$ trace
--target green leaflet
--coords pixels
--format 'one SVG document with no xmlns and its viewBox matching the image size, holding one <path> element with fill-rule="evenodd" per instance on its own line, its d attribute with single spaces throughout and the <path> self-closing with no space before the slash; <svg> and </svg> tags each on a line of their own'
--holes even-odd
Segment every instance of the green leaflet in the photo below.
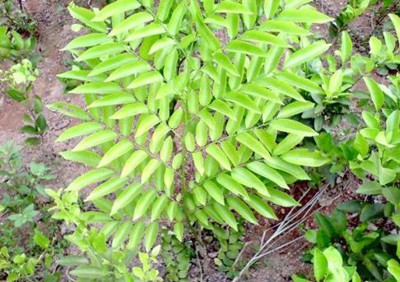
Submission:
<svg viewBox="0 0 400 282">
<path fill-rule="evenodd" d="M 288 162 L 292 164 L 304 166 L 315 167 L 321 166 L 329 162 L 330 160 L 322 155 L 320 152 L 316 151 L 311 152 L 306 149 L 295 149 L 286 153 L 281 156 L 283 160 Z"/>
<path fill-rule="evenodd" d="M 133 10 L 140 7 L 141 6 L 138 1 L 134 0 L 118 0 L 110 4 L 105 7 L 98 13 L 96 15 L 92 20 L 92 21 L 96 22 L 100 22 L 103 21 L 108 18 L 125 12 L 131 10 Z"/>
<path fill-rule="evenodd" d="M 265 197 L 268 199 L 268 200 L 277 205 L 285 207 L 299 206 L 300 204 L 289 195 L 277 189 L 269 188 L 268 190 L 270 195 Z"/>
<path fill-rule="evenodd" d="M 97 167 L 97 166 L 101 159 L 101 157 L 97 154 L 93 152 L 89 151 L 80 151 L 76 152 L 68 151 L 63 151 L 65 152 L 60 152 L 60 155 L 66 160 L 67 160 L 84 164 L 93 167 Z"/>
<path fill-rule="evenodd" d="M 112 42 L 112 39 L 105 34 L 101 33 L 89 33 L 91 34 L 84 35 L 76 38 L 71 41 L 63 50 L 70 50 L 79 48 L 96 46 L 101 44 L 106 43 Z"/>
<path fill-rule="evenodd" d="M 112 42 L 114 43 L 104 43 L 104 44 L 92 47 L 83 52 L 76 60 L 79 62 L 102 57 L 109 55 L 117 54 L 120 53 L 125 50 L 127 46 L 124 44 L 120 43 L 116 43 Z"/>
<path fill-rule="evenodd" d="M 260 194 L 266 196 L 270 195 L 269 194 L 268 190 L 264 184 L 258 177 L 248 170 L 244 168 L 238 167 L 233 169 L 231 174 L 234 179 L 238 182 L 248 187 L 253 188 Z"/>
<path fill-rule="evenodd" d="M 130 76 L 146 72 L 151 70 L 151 66 L 147 63 L 143 61 L 133 61 L 127 63 L 120 67 L 116 69 L 109 75 L 105 81 L 109 82 L 117 80 Z"/>
<path fill-rule="evenodd" d="M 234 210 L 244 218 L 248 221 L 253 224 L 257 224 L 257 222 L 258 222 L 250 208 L 242 201 L 240 199 L 233 197 L 227 197 L 227 205 Z"/>
<path fill-rule="evenodd" d="M 126 140 L 122 140 L 109 149 L 105 154 L 98 165 L 98 167 L 102 167 L 107 165 L 109 164 L 118 158 L 126 154 L 132 150 L 133 149 L 133 145 L 130 141 Z"/>
<path fill-rule="evenodd" d="M 99 168 L 101 169 L 96 169 L 88 172 L 80 176 L 73 181 L 67 188 L 67 190 L 72 191 L 77 191 L 91 184 L 96 183 L 103 181 L 107 179 L 111 176 L 113 175 L 113 171 L 105 168 Z"/>
<path fill-rule="evenodd" d="M 234 40 L 229 42 L 225 49 L 230 52 L 235 53 L 239 53 L 251 55 L 264 57 L 266 56 L 266 52 L 261 49 L 253 44 L 247 42 L 242 40 Z"/>
<path fill-rule="evenodd" d="M 105 182 L 100 185 L 89 194 L 85 201 L 92 201 L 109 194 L 114 192 L 118 190 L 124 185 L 127 183 L 127 179 L 122 178 L 113 178 Z"/>
<path fill-rule="evenodd" d="M 281 47 L 289 47 L 290 45 L 285 41 L 277 36 L 265 32 L 253 30 L 243 33 L 243 34 L 241 38 L 244 40 L 260 43 L 269 44 Z"/>
<path fill-rule="evenodd" d="M 138 219 L 144 215 L 149 208 L 156 197 L 156 192 L 153 190 L 147 190 L 140 198 L 138 201 L 134 211 L 133 219 L 134 221 L 137 219 Z"/>
<path fill-rule="evenodd" d="M 237 223 L 235 218 L 231 211 L 225 206 L 219 204 L 215 202 L 213 206 L 217 214 L 220 216 L 222 220 L 234 229 L 237 230 Z"/>
<path fill-rule="evenodd" d="M 216 179 L 218 183 L 222 185 L 224 187 L 229 191 L 236 195 L 240 195 L 241 196 L 245 199 L 248 199 L 249 196 L 247 192 L 244 187 L 227 174 L 220 174 Z"/>
<path fill-rule="evenodd" d="M 135 183 L 125 188 L 123 192 L 119 195 L 117 197 L 114 202 L 111 210 L 110 215 L 113 215 L 125 207 L 134 200 L 140 194 L 142 190 L 142 186 L 139 184 Z"/>
<path fill-rule="evenodd" d="M 88 120 L 90 119 L 88 114 L 78 106 L 69 103 L 61 102 L 56 102 L 54 103 L 49 105 L 48 108 L 52 111 L 56 111 L 61 113 L 67 116 L 83 120 Z"/>
<path fill-rule="evenodd" d="M 247 165 L 247 167 L 252 171 L 266 178 L 279 185 L 280 187 L 288 189 L 289 188 L 284 179 L 279 173 L 272 168 L 265 164 L 261 162 L 253 162 Z"/>
<path fill-rule="evenodd" d="M 295 52 L 289 56 L 284 65 L 284 69 L 292 68 L 306 62 L 308 62 L 321 55 L 327 51 L 330 47 L 332 45 L 328 44 L 327 44 L 323 41 L 318 41 L 306 47 Z"/>
<path fill-rule="evenodd" d="M 166 32 L 164 28 L 159 24 L 155 23 L 152 23 L 140 29 L 138 29 L 132 32 L 126 37 L 124 41 L 127 42 L 143 38 L 162 34 Z"/>
<path fill-rule="evenodd" d="M 296 135 L 309 137 L 310 136 L 315 136 L 319 135 L 314 130 L 307 126 L 299 122 L 293 120 L 287 119 L 275 119 L 277 120 L 273 120 L 270 124 L 270 127 L 276 130 L 289 133 L 296 134 Z"/>
<path fill-rule="evenodd" d="M 91 82 L 79 86 L 69 92 L 69 93 L 76 94 L 108 94 L 117 92 L 121 92 L 121 88 L 116 83 L 108 82 Z"/>
<path fill-rule="evenodd" d="M 74 151 L 80 151 L 88 149 L 105 143 L 113 140 L 117 138 L 118 136 L 114 131 L 108 130 L 102 130 L 94 133 L 86 137 L 80 142 L 78 144 L 73 150 Z"/>
<path fill-rule="evenodd" d="M 90 73 L 88 77 L 92 77 L 114 69 L 124 65 L 131 62 L 135 62 L 137 59 L 132 54 L 128 53 L 124 53 L 110 58 L 96 65 Z"/>
<path fill-rule="evenodd" d="M 238 3 L 227 1 L 223 1 L 216 6 L 215 12 L 220 13 L 225 13 L 229 14 L 231 13 L 248 14 L 252 14 L 252 12 L 243 5 Z"/>
<path fill-rule="evenodd" d="M 81 123 L 72 127 L 71 127 L 65 131 L 57 138 L 57 142 L 61 142 L 77 137 L 93 133 L 103 129 L 103 127 L 101 124 L 94 122 L 84 122 L 86 123 Z"/>
<path fill-rule="evenodd" d="M 248 133 L 244 132 L 242 133 L 240 133 L 236 138 L 239 142 L 243 144 L 251 150 L 263 157 L 265 158 L 269 158 L 270 156 L 269 152 L 267 150 L 263 145 L 261 142 L 260 142 L 254 137 Z"/>
<path fill-rule="evenodd" d="M 222 167 L 227 170 L 231 170 L 231 165 L 229 160 L 225 154 L 223 152 L 216 144 L 212 144 L 206 148 L 207 153 L 211 155 L 221 166 Z"/>
<path fill-rule="evenodd" d="M 129 31 L 138 27 L 153 20 L 153 18 L 149 13 L 145 12 L 141 12 L 134 14 L 125 19 L 115 27 L 112 30 L 109 35 L 112 36 L 116 36 Z"/>
<path fill-rule="evenodd" d="M 129 104 L 122 107 L 109 118 L 112 119 L 123 119 L 129 117 L 135 116 L 141 114 L 147 113 L 149 111 L 146 105 L 140 102 L 134 102 L 136 103 Z"/>
<path fill-rule="evenodd" d="M 148 226 L 146 230 L 145 237 L 145 246 L 146 252 L 150 252 L 156 241 L 158 235 L 159 229 L 159 224 L 156 222 L 151 222 Z"/>
<path fill-rule="evenodd" d="M 118 93 L 112 94 L 110 94 L 103 97 L 93 102 L 92 104 L 88 105 L 88 108 L 104 107 L 111 106 L 126 104 L 129 104 L 135 102 L 135 101 L 134 97 L 130 94 L 122 92 Z"/>
<path fill-rule="evenodd" d="M 250 200 L 246 201 L 248 205 L 254 209 L 256 211 L 263 216 L 267 218 L 276 219 L 278 219 L 273 209 L 261 199 L 261 198 L 254 195 L 250 195 Z"/>
<path fill-rule="evenodd" d="M 382 106 L 384 102 L 384 95 L 378 84 L 372 79 L 367 77 L 364 77 L 364 80 L 366 84 L 370 94 L 376 110 L 379 110 Z"/>
<path fill-rule="evenodd" d="M 204 183 L 203 186 L 209 195 L 216 201 L 222 205 L 225 205 L 225 203 L 223 191 L 216 183 L 210 180 Z"/>
<path fill-rule="evenodd" d="M 277 18 L 277 20 L 292 22 L 309 23 L 323 23 L 328 22 L 333 20 L 333 19 L 325 15 L 312 9 L 304 9 L 298 10 L 300 9 L 293 10 L 285 9 L 285 10 L 281 12 Z"/>
</svg>

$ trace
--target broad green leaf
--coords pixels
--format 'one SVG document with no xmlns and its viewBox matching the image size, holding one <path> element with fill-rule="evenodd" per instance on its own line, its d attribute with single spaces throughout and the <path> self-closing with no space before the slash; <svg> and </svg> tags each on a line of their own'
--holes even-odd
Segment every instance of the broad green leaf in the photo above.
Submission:
<svg viewBox="0 0 400 282">
<path fill-rule="evenodd" d="M 314 93 L 322 93 L 323 91 L 317 84 L 310 80 L 302 77 L 293 73 L 289 72 L 285 71 L 287 72 L 281 72 L 277 73 L 276 77 L 281 81 L 285 82 L 295 87 Z"/>
<path fill-rule="evenodd" d="M 152 72 L 148 72 L 140 74 L 131 84 L 129 84 L 127 88 L 130 89 L 134 89 L 143 86 L 160 82 L 164 81 L 163 80 L 163 78 L 161 74 L 157 71 L 150 71 Z"/>
<path fill-rule="evenodd" d="M 89 185 L 103 181 L 110 178 L 113 174 L 114 172 L 111 170 L 104 168 L 99 168 L 101 169 L 96 169 L 88 172 L 80 176 L 73 181 L 67 188 L 68 191 L 77 191 Z"/>
<path fill-rule="evenodd" d="M 306 149 L 301 148 L 299 149 L 295 149 L 288 152 L 282 155 L 281 157 L 283 160 L 288 162 L 292 164 L 311 167 L 318 167 L 323 165 L 329 162 L 330 160 L 317 151 L 310 151 Z"/>
<path fill-rule="evenodd" d="M 113 43 L 106 43 L 92 47 L 83 52 L 76 60 L 79 62 L 97 58 L 103 57 L 120 53 L 126 49 L 128 47 L 124 44 L 111 42 Z"/>
<path fill-rule="evenodd" d="M 84 35 L 76 38 L 71 41 L 67 46 L 62 49 L 65 50 L 70 50 L 79 48 L 83 48 L 95 46 L 100 45 L 104 43 L 107 43 L 112 42 L 112 38 L 108 37 L 106 34 L 100 33 L 89 33 L 91 34 Z"/>
<path fill-rule="evenodd" d="M 118 136 L 114 131 L 110 130 L 102 130 L 94 133 L 86 137 L 80 142 L 78 144 L 73 150 L 74 151 L 80 151 L 88 149 L 105 143 L 108 142 L 115 140 Z"/>
<path fill-rule="evenodd" d="M 109 149 L 105 154 L 102 159 L 98 166 L 98 167 L 102 167 L 107 165 L 109 164 L 120 157 L 128 153 L 133 149 L 133 145 L 130 141 L 126 140 L 122 140 Z"/>
<path fill-rule="evenodd" d="M 342 63 L 344 63 L 348 61 L 351 57 L 353 49 L 353 46 L 351 38 L 347 31 L 343 31 L 342 33 L 341 40 L 342 40 L 341 45 L 341 57 Z"/>
<path fill-rule="evenodd" d="M 242 93 L 234 91 L 230 91 L 224 98 L 226 100 L 232 102 L 243 107 L 252 112 L 257 113 L 261 113 L 260 110 L 255 102 L 250 98 L 246 95 Z"/>
<path fill-rule="evenodd" d="M 151 70 L 151 66 L 147 63 L 143 61 L 133 61 L 127 63 L 120 67 L 116 69 L 109 75 L 105 81 L 108 82 L 113 81 L 124 78 L 130 76 L 146 72 Z"/>
<path fill-rule="evenodd" d="M 128 117 L 132 117 L 141 114 L 148 113 L 149 110 L 145 104 L 140 102 L 136 102 L 136 103 L 129 104 L 122 107 L 109 118 L 112 119 L 123 119 Z"/>
<path fill-rule="evenodd" d="M 237 14 L 235 13 L 242 14 L 252 14 L 252 12 L 243 5 L 242 4 L 228 1 L 223 1 L 216 6 L 215 12 L 220 13 L 225 13 L 230 14 L 232 13 Z"/>
<path fill-rule="evenodd" d="M 276 130 L 283 132 L 291 133 L 296 135 L 309 137 L 318 135 L 319 134 L 309 127 L 297 121 L 292 120 L 288 119 L 275 119 L 277 120 L 273 120 L 270 124 L 270 127 Z"/>
<path fill-rule="evenodd" d="M 107 272 L 103 269 L 98 267 L 86 265 L 82 266 L 79 266 L 79 267 L 72 270 L 70 272 L 71 275 L 76 276 L 80 278 L 101 279 L 105 279 L 107 275 Z"/>
<path fill-rule="evenodd" d="M 277 116 L 277 118 L 285 118 L 293 116 L 304 112 L 313 108 L 314 107 L 314 103 L 308 101 L 304 102 L 300 101 L 296 101 L 289 104 L 282 108 Z"/>
<path fill-rule="evenodd" d="M 265 158 L 269 158 L 270 156 L 269 152 L 267 150 L 263 145 L 261 142 L 260 142 L 254 137 L 248 133 L 246 132 L 242 132 L 244 133 L 240 133 L 236 138 L 239 142 L 243 144 L 251 150 L 263 157 Z"/>
<path fill-rule="evenodd" d="M 249 196 L 247 192 L 244 187 L 227 174 L 220 174 L 216 179 L 218 183 L 228 190 L 229 191 L 236 195 L 240 195 L 241 196 L 245 199 L 248 199 Z"/>
<path fill-rule="evenodd" d="M 153 18 L 149 13 L 145 12 L 140 12 L 132 15 L 127 18 L 120 23 L 115 27 L 112 30 L 109 35 L 112 36 L 116 36 L 141 26 L 153 20 Z"/>
<path fill-rule="evenodd" d="M 384 100 L 384 95 L 378 84 L 373 79 L 368 77 L 364 77 L 364 81 L 366 84 L 370 94 L 376 110 L 381 110 L 379 109 L 383 106 Z"/>
<path fill-rule="evenodd" d="M 241 92 L 257 97 L 272 101 L 279 104 L 283 104 L 283 103 L 280 98 L 276 93 L 267 89 L 266 88 L 256 84 L 245 84 L 240 90 Z"/>
<path fill-rule="evenodd" d="M 126 37 L 124 41 L 127 42 L 152 36 L 166 33 L 166 31 L 162 25 L 156 23 L 152 23 L 142 28 L 138 29 L 137 29 L 132 32 Z"/>
<path fill-rule="evenodd" d="M 150 207 L 157 196 L 156 191 L 151 189 L 152 190 L 147 190 L 140 198 L 137 203 L 134 212 L 133 219 L 134 221 L 138 219 L 143 216 Z"/>
<path fill-rule="evenodd" d="M 253 30 L 249 30 L 251 31 L 247 31 L 242 35 L 241 39 L 258 43 L 269 44 L 281 47 L 289 47 L 290 45 L 284 40 L 277 36 L 265 32 Z"/>
<path fill-rule="evenodd" d="M 145 248 L 146 252 L 150 252 L 156 241 L 158 234 L 159 230 L 159 226 L 158 222 L 151 222 L 148 226 L 146 230 L 145 237 Z"/>
<path fill-rule="evenodd" d="M 151 214 L 151 222 L 160 218 L 161 214 L 167 206 L 168 204 L 168 198 L 165 196 L 161 196 L 155 201 L 152 207 Z"/>
<path fill-rule="evenodd" d="M 255 45 L 242 40 L 233 40 L 228 43 L 225 48 L 228 51 L 234 53 L 238 53 L 263 57 L 267 56 L 266 55 L 266 52 L 260 48 L 256 46 Z"/>
<path fill-rule="evenodd" d="M 82 109 L 78 106 L 70 103 L 62 102 L 56 102 L 49 105 L 48 104 L 48 108 L 52 111 L 56 111 L 70 117 L 79 119 L 84 120 L 89 120 L 90 118 L 88 114 Z"/>
<path fill-rule="evenodd" d="M 206 152 L 210 155 L 225 169 L 230 171 L 231 169 L 231 165 L 229 160 L 222 150 L 215 144 L 211 144 L 213 145 L 209 145 L 206 149 Z"/>
<path fill-rule="evenodd" d="M 328 263 L 326 258 L 322 252 L 316 248 L 314 250 L 313 265 L 315 266 L 313 267 L 314 277 L 315 277 L 317 281 L 319 281 L 323 280 L 323 279 L 327 273 L 328 269 Z"/>
<path fill-rule="evenodd" d="M 139 8 L 141 5 L 138 1 L 134 0 L 118 0 L 112 3 L 111 3 L 106 6 L 98 13 L 97 12 L 96 16 L 91 20 L 95 22 L 100 22 L 105 20 L 110 17 L 115 16 L 116 16 L 125 12 Z"/>
<path fill-rule="evenodd" d="M 289 188 L 284 179 L 278 172 L 264 163 L 260 162 L 252 162 L 247 165 L 247 168 L 254 172 L 255 173 L 264 177 L 270 180 L 280 186 L 280 187 L 288 189 Z"/>
<path fill-rule="evenodd" d="M 261 198 L 254 195 L 249 195 L 250 199 L 251 200 L 247 201 L 247 204 L 256 211 L 263 216 L 267 218 L 276 219 L 274 220 L 278 219 L 273 209 L 261 199 Z"/>
<path fill-rule="evenodd" d="M 127 183 L 127 179 L 123 178 L 111 178 L 111 179 L 103 183 L 93 190 L 85 200 L 86 201 L 92 201 L 104 196 L 112 193 L 118 190 L 122 187 Z"/>
<path fill-rule="evenodd" d="M 112 243 L 112 248 L 116 249 L 117 248 L 118 248 L 123 244 L 125 240 L 128 236 L 131 231 L 133 224 L 130 222 L 123 222 L 119 227 L 115 233 Z"/>
<path fill-rule="evenodd" d="M 234 210 L 250 223 L 255 224 L 258 222 L 250 208 L 241 200 L 235 197 L 227 197 L 227 205 Z"/>
<path fill-rule="evenodd" d="M 214 61 L 217 63 L 224 69 L 229 73 L 235 76 L 239 76 L 239 75 L 235 67 L 231 62 L 229 58 L 223 53 L 221 52 L 219 52 L 214 55 Z"/>
<path fill-rule="evenodd" d="M 138 222 L 136 223 L 135 223 L 132 229 L 130 236 L 129 241 L 126 248 L 129 250 L 134 249 L 139 249 L 139 245 L 140 241 L 144 234 L 145 228 L 146 227 L 144 222 Z"/>
<path fill-rule="evenodd" d="M 333 19 L 324 14 L 320 13 L 313 9 L 307 8 L 309 9 L 297 9 L 293 10 L 289 9 L 285 9 L 281 12 L 277 18 L 277 20 L 292 22 L 307 23 L 325 23 L 333 20 Z"/>
<path fill-rule="evenodd" d="M 359 186 L 359 187 L 356 192 L 360 194 L 369 195 L 378 195 L 382 194 L 382 187 L 378 182 L 372 181 L 368 181 Z"/>
<path fill-rule="evenodd" d="M 273 203 L 279 206 L 285 207 L 300 206 L 300 204 L 289 195 L 277 189 L 269 188 L 268 190 L 270 195 L 265 197 Z"/>
<path fill-rule="evenodd" d="M 271 32 L 277 32 L 301 36 L 306 36 L 312 34 L 307 30 L 292 22 L 277 20 L 266 20 L 266 21 L 262 23 L 260 27 L 265 30 Z"/>
<path fill-rule="evenodd" d="M 397 36 L 398 41 L 400 42 L 400 20 L 399 16 L 398 16 L 394 14 L 389 14 L 389 16 L 395 28 L 395 29 Z"/>
<path fill-rule="evenodd" d="M 175 40 L 174 40 L 170 38 L 163 38 L 161 39 L 160 39 L 153 44 L 149 51 L 149 54 L 153 54 L 161 50 L 169 48 L 175 45 L 176 44 Z"/>
<path fill-rule="evenodd" d="M 203 185 L 203 186 L 209 195 L 216 201 L 222 205 L 225 205 L 225 203 L 223 191 L 216 183 L 210 180 L 207 180 Z"/>
<path fill-rule="evenodd" d="M 288 57 L 284 64 L 284 69 L 292 68 L 299 65 L 304 63 L 309 62 L 318 57 L 324 53 L 330 48 L 330 44 L 327 44 L 323 41 L 318 41 L 310 45 L 295 52 Z"/>
<path fill-rule="evenodd" d="M 248 187 L 253 188 L 260 194 L 264 196 L 268 196 L 269 194 L 268 190 L 264 184 L 258 177 L 248 170 L 244 168 L 241 167 L 237 167 L 233 169 L 231 174 L 233 178 L 234 179 L 241 184 L 242 184 Z"/>
<path fill-rule="evenodd" d="M 143 184 L 148 181 L 153 174 L 156 170 L 161 164 L 161 163 L 159 160 L 155 159 L 151 159 L 147 164 L 144 169 L 143 174 L 142 172 L 141 183 Z"/>
<path fill-rule="evenodd" d="M 149 129 L 153 128 L 156 125 L 160 122 L 160 120 L 157 116 L 153 114 L 148 114 L 150 115 L 142 116 L 141 119 L 138 121 L 137 128 L 135 135 L 136 138 L 146 133 L 148 133 Z"/>
<path fill-rule="evenodd" d="M 110 94 L 102 97 L 90 104 L 88 107 L 89 108 L 103 107 L 121 105 L 126 104 L 130 104 L 134 102 L 135 102 L 135 98 L 130 94 L 122 92 L 118 92 L 120 93 Z"/>
<path fill-rule="evenodd" d="M 135 200 L 137 196 L 139 196 L 142 191 L 142 186 L 139 184 L 135 183 L 125 188 L 123 192 L 119 195 L 117 197 L 114 201 L 111 211 L 110 215 L 112 215 L 116 214 L 119 210 L 124 208 L 134 200 Z"/>
<path fill-rule="evenodd" d="M 132 154 L 126 161 L 121 173 L 121 177 L 125 177 L 131 174 L 137 166 L 138 166 L 147 158 L 147 154 L 146 152 L 142 150 L 138 150 L 133 153 Z"/>
<path fill-rule="evenodd" d="M 69 91 L 69 93 L 76 94 L 109 94 L 117 92 L 121 92 L 121 89 L 118 84 L 111 82 L 88 82 L 90 83 L 83 84 L 73 89 L 73 90 Z"/>
<path fill-rule="evenodd" d="M 224 222 L 225 222 L 231 227 L 235 230 L 237 231 L 237 222 L 234 215 L 232 213 L 228 208 L 228 207 L 221 205 L 215 202 L 213 206 L 218 215 L 222 218 Z"/>
<path fill-rule="evenodd" d="M 94 152 L 88 151 L 81 151 L 77 152 L 67 151 L 66 151 L 58 153 L 66 160 L 67 160 L 80 163 L 93 167 L 97 167 L 98 163 L 100 162 L 101 158 L 99 155 Z"/>
<path fill-rule="evenodd" d="M 86 123 L 81 123 L 77 125 L 71 127 L 65 131 L 57 138 L 56 142 L 61 142 L 77 137 L 90 134 L 101 130 L 104 127 L 100 124 L 95 122 L 84 122 Z"/>
<path fill-rule="evenodd" d="M 137 61 L 137 59 L 132 54 L 128 53 L 124 53 L 110 58 L 100 63 L 89 73 L 89 77 L 93 77 L 104 73 L 105 72 L 115 69 L 124 65 L 128 63 Z"/>
</svg>

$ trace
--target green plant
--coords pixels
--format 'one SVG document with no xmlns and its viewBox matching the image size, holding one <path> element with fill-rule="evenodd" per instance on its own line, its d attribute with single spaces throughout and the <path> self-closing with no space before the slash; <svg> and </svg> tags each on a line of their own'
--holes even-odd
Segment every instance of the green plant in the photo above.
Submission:
<svg viewBox="0 0 400 282">
<path fill-rule="evenodd" d="M 132 276 L 130 266 L 123 260 L 131 253 L 136 253 L 143 248 L 139 239 L 144 232 L 144 250 L 150 252 L 162 228 L 172 228 L 177 239 L 183 241 L 185 230 L 192 226 L 214 230 L 221 225 L 237 230 L 239 217 L 252 224 L 258 223 L 253 210 L 268 218 L 275 219 L 275 215 L 268 203 L 298 205 L 284 190 L 294 181 L 310 179 L 302 167 L 317 167 L 330 161 L 322 153 L 302 148 L 303 140 L 318 134 L 311 128 L 296 120 L 301 113 L 313 107 L 313 103 L 305 100 L 302 93 L 323 93 L 320 84 L 301 71 L 304 66 L 318 59 L 330 46 L 323 41 L 314 42 L 309 31 L 311 24 L 326 22 L 332 20 L 303 2 L 291 1 L 281 5 L 279 1 L 246 1 L 242 4 L 237 2 L 191 1 L 162 1 L 156 11 L 152 1 L 135 1 L 119 0 L 98 11 L 93 11 L 70 4 L 70 14 L 87 27 L 88 33 L 71 41 L 64 49 L 71 52 L 81 67 L 62 74 L 62 79 L 77 79 L 82 83 L 69 93 L 84 96 L 86 107 L 60 102 L 49 107 L 79 119 L 81 123 L 63 132 L 57 141 L 83 137 L 74 149 L 61 154 L 68 160 L 80 162 L 94 168 L 71 183 L 65 190 L 50 193 L 56 202 L 55 217 L 75 224 L 78 229 L 67 237 L 89 257 L 87 268 L 94 268 L 108 277 L 122 280 Z M 78 192 L 91 185 L 95 186 L 85 201 L 93 203 L 97 209 L 83 212 L 78 202 Z M 228 42 L 222 44 L 214 34 L 218 30 L 227 34 Z M 99 247 L 111 240 L 114 247 L 106 251 Z M 115 253 L 125 258 L 114 262 Z"/>
<path fill-rule="evenodd" d="M 238 231 L 233 230 L 215 229 L 214 231 L 215 235 L 219 242 L 220 246 L 217 257 L 214 259 L 214 263 L 218 266 L 219 271 L 227 273 L 229 277 L 233 278 L 237 276 L 237 272 L 234 264 L 238 257 L 240 252 L 244 245 L 243 241 L 244 239 L 245 229 L 243 224 L 239 224 Z"/>
<path fill-rule="evenodd" d="M 161 254 L 165 265 L 167 274 L 165 276 L 168 281 L 183 281 L 187 276 L 190 266 L 190 260 L 193 255 L 193 251 L 188 243 L 191 242 L 186 242 L 182 243 L 172 234 L 168 230 L 164 230 L 162 237 Z"/>
<path fill-rule="evenodd" d="M 2 193 L 0 208 L 1 217 L 5 219 L 1 221 L 0 238 L 1 246 L 0 257 L 0 279 L 7 279 L 7 281 L 23 281 L 27 280 L 36 273 L 36 269 L 41 268 L 47 278 L 56 277 L 59 273 L 50 273 L 51 264 L 53 256 L 59 252 L 65 244 L 62 240 L 55 243 L 56 235 L 53 235 L 53 242 L 46 236 L 39 231 L 37 221 L 39 217 L 47 226 L 49 234 L 54 234 L 58 232 L 58 227 L 50 217 L 46 206 L 41 202 L 46 195 L 44 191 L 43 182 L 54 178 L 49 172 L 49 168 L 43 164 L 32 162 L 27 167 L 23 162 L 23 157 L 21 153 L 21 147 L 14 145 L 12 141 L 0 146 L 0 169 L 1 181 L 0 188 Z"/>
<path fill-rule="evenodd" d="M 345 282 L 350 282 L 348 281 L 356 282 L 361 281 L 355 267 L 346 266 L 346 265 L 343 261 L 343 259 L 341 254 L 335 247 L 331 246 L 321 251 L 318 249 L 314 249 L 313 254 L 313 265 L 314 263 L 313 271 L 314 277 L 316 281 L 325 281 L 334 282 L 338 281 Z M 294 282 L 307 282 L 309 281 L 305 276 L 301 275 L 293 275 L 292 278 Z"/>
<path fill-rule="evenodd" d="M 19 1 L 9 0 L 2 0 L 0 3 L 0 25 L 8 27 L 25 36 L 34 36 L 36 32 L 36 22 L 28 14 L 23 11 L 22 1 L 18 0 Z M 18 6 L 16 5 L 18 1 Z"/>
<path fill-rule="evenodd" d="M 36 95 L 31 97 L 30 93 L 32 90 L 34 81 L 35 81 L 39 74 L 38 69 L 34 67 L 30 60 L 24 59 L 19 63 L 14 65 L 7 71 L 0 71 L 0 75 L 2 76 L 1 81 L 5 82 L 9 86 L 6 92 L 10 98 L 22 104 L 26 107 L 27 113 L 23 115 L 24 126 L 21 127 L 21 131 L 32 136 L 26 139 L 25 142 L 28 145 L 35 145 L 39 144 L 42 137 L 48 126 L 45 118 L 43 114 L 43 104 L 40 96 Z"/>
<path fill-rule="evenodd" d="M 36 40 L 33 36 L 26 39 L 23 39 L 22 35 L 15 30 L 9 31 L 7 26 L 0 25 L 0 58 L 5 59 L 11 58 L 13 61 L 17 60 L 31 56 L 36 46 Z"/>
</svg>

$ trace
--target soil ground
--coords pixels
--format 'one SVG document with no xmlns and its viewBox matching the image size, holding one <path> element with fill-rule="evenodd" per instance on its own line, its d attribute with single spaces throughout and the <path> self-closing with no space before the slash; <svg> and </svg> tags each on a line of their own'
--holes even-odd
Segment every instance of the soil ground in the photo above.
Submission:
<svg viewBox="0 0 400 282">
<path fill-rule="evenodd" d="M 46 105 L 56 101 L 75 100 L 79 98 L 64 94 L 65 86 L 57 79 L 56 75 L 67 70 L 70 58 L 67 53 L 60 51 L 76 34 L 69 29 L 73 21 L 67 12 L 67 6 L 71 0 L 24 0 L 23 4 L 26 12 L 30 14 L 37 22 L 39 38 L 38 43 L 38 48 L 41 57 L 39 65 L 40 76 L 36 81 L 34 87 L 34 93 L 39 94 Z M 70 119 L 46 109 L 45 113 L 50 129 L 45 133 L 43 142 L 37 147 L 26 147 L 26 154 L 30 160 L 40 161 L 49 164 L 53 169 L 53 174 L 58 176 L 57 182 L 53 183 L 54 189 L 64 187 L 86 169 L 82 166 L 64 161 L 57 153 L 71 147 L 71 144 L 59 143 L 54 142 L 58 135 L 74 122 Z M 290 274 L 310 272 L 310 267 L 301 261 L 301 255 L 308 245 L 304 239 L 299 241 L 269 255 L 252 268 L 248 276 L 240 281 L 262 281 L 271 282 L 290 281 Z M 0 144 L 10 140 L 17 144 L 22 144 L 26 136 L 20 133 L 19 129 L 22 123 L 21 118 L 24 112 L 24 107 L 6 98 L 1 98 L 0 107 Z M 330 211 L 338 203 L 353 196 L 356 182 L 346 179 L 340 189 L 332 188 L 321 197 L 317 206 L 325 211 Z M 369 35 L 375 28 L 371 22 L 371 15 L 367 14 L 355 22 L 350 28 L 361 43 L 365 41 L 364 35 Z M 337 15 L 345 5 L 347 1 L 331 0 L 315 0 L 314 3 L 318 9 L 333 17 Z M 262 235 L 263 231 L 270 227 L 271 222 L 266 222 L 257 229 L 251 231 L 245 240 L 257 242 Z M 203 269 L 205 281 L 220 281 L 226 278 L 212 269 Z M 94 0 L 92 1 L 76 1 L 78 5 L 90 5 L 100 7 L 104 5 L 104 1 Z M 278 243 L 281 245 L 288 242 L 301 235 L 297 231 L 289 234 Z M 295 197 L 301 196 L 301 187 L 294 186 L 292 190 Z M 327 28 L 323 26 L 318 28 L 322 38 L 327 36 Z M 366 51 L 362 43 L 356 45 L 360 52 Z M 312 220 L 308 220 L 306 225 L 313 225 Z M 249 258 L 250 252 L 244 254 L 244 258 Z M 338 199 L 337 192 L 342 193 Z M 198 271 L 192 270 L 194 275 Z M 286 211 L 282 211 L 283 216 Z"/>
</svg>

